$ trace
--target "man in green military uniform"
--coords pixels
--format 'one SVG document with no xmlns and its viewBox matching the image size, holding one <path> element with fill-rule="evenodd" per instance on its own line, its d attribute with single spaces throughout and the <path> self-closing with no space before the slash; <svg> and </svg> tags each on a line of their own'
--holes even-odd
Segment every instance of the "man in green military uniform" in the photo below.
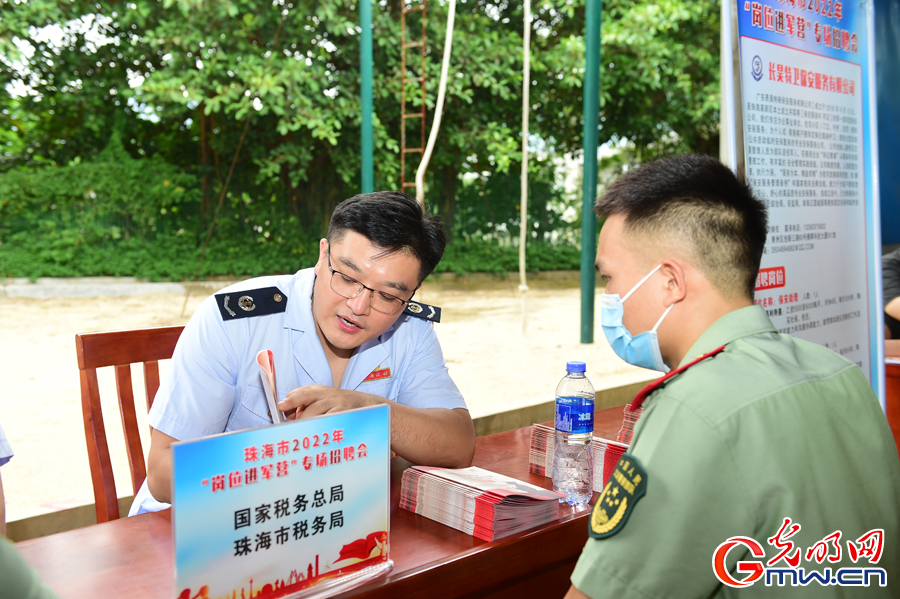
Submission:
<svg viewBox="0 0 900 599">
<path fill-rule="evenodd" d="M 597 202 L 596 212 L 606 218 L 599 239 L 597 269 L 608 282 L 602 305 L 602 328 L 616 353 L 634 364 L 671 373 L 637 396 L 632 408 L 644 407 L 628 447 L 594 507 L 589 526 L 590 537 L 573 574 L 569 597 L 785 597 L 896 596 L 900 579 L 900 461 L 884 415 L 860 368 L 826 348 L 778 333 L 763 309 L 753 304 L 754 285 L 766 239 L 766 209 L 728 169 L 709 157 L 684 156 L 645 165 L 618 179 Z"/>
</svg>

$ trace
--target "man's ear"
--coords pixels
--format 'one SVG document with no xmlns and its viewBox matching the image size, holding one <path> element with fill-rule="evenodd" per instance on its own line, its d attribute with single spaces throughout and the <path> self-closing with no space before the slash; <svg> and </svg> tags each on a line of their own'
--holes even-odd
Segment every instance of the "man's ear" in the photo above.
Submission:
<svg viewBox="0 0 900 599">
<path fill-rule="evenodd" d="M 664 306 L 668 307 L 685 299 L 688 293 L 686 269 L 680 260 L 667 258 L 661 262 L 660 273 L 662 277 L 664 288 Z"/>
<path fill-rule="evenodd" d="M 328 239 L 322 238 L 319 243 L 319 255 L 318 260 L 314 268 L 314 272 L 317 276 L 321 275 L 320 269 L 327 267 L 327 255 L 329 244 Z"/>
</svg>

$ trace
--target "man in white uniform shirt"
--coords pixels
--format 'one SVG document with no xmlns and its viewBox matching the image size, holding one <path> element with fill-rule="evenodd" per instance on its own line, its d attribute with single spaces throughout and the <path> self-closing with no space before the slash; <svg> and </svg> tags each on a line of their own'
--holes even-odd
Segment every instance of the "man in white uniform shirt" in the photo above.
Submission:
<svg viewBox="0 0 900 599">
<path fill-rule="evenodd" d="M 173 355 L 171 373 L 165 378 L 147 418 L 152 428 L 147 477 L 132 506 L 130 515 L 167 508 L 171 490 L 171 442 L 266 425 L 272 422 L 255 358 L 260 350 L 271 350 L 274 354 L 279 408 L 290 418 L 304 418 L 376 404 L 391 406 L 391 448 L 400 456 L 418 464 L 449 467 L 469 467 L 474 452 L 475 431 L 465 403 L 449 374 L 431 321 L 436 312 L 411 301 L 413 294 L 441 259 L 447 240 L 440 221 L 424 212 L 415 200 L 398 192 L 379 192 L 351 197 L 335 209 L 315 267 L 292 275 L 261 277 L 230 286 L 203 302 L 184 330 Z"/>
</svg>

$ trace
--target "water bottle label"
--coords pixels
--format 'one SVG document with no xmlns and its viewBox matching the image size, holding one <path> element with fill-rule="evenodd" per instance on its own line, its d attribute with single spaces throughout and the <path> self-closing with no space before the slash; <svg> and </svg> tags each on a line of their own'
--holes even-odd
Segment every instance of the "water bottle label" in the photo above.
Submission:
<svg viewBox="0 0 900 599">
<path fill-rule="evenodd" d="M 592 433 L 594 424 L 594 404 L 593 400 L 577 397 L 557 397 L 556 402 L 555 425 L 556 430 L 572 434 Z"/>
</svg>

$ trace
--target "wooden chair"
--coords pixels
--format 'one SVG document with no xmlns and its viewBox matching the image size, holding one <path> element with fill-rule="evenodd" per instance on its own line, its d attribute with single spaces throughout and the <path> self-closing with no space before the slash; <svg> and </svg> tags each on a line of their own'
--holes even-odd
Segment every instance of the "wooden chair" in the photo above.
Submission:
<svg viewBox="0 0 900 599">
<path fill-rule="evenodd" d="M 900 454 L 900 364 L 892 363 L 885 364 L 886 384 L 886 396 L 885 400 L 887 420 L 894 436 L 895 442 Z"/>
<path fill-rule="evenodd" d="M 133 490 L 137 492 L 146 478 L 146 467 L 136 415 L 130 364 L 142 362 L 148 412 L 159 387 L 159 373 L 158 360 L 171 358 L 184 326 L 174 326 L 146 329 L 76 334 L 75 339 L 80 381 L 84 426 L 98 523 L 120 518 L 117 493 L 104 424 L 96 368 L 115 366 L 115 377 L 119 404 L 131 474 Z"/>
</svg>

